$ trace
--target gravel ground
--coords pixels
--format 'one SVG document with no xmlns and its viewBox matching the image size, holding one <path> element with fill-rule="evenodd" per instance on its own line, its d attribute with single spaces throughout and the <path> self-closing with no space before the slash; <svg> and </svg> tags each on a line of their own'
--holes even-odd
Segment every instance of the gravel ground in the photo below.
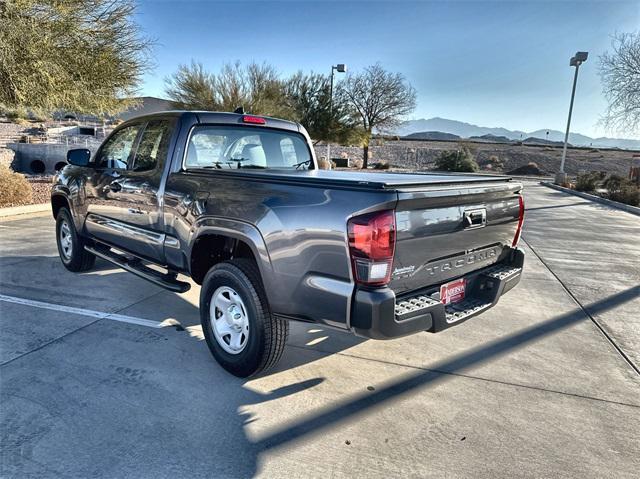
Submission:
<svg viewBox="0 0 640 479">
<path fill-rule="evenodd" d="M 33 194 L 33 198 L 31 204 L 37 204 L 46 203 L 50 202 L 50 197 L 53 184 L 53 176 L 35 176 L 33 177 L 28 177 L 29 182 L 32 188 Z"/>
</svg>

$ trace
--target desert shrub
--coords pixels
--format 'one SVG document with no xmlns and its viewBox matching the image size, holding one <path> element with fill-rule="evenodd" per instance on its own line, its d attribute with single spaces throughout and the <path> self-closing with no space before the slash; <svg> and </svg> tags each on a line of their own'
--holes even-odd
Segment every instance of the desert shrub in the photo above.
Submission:
<svg viewBox="0 0 640 479">
<path fill-rule="evenodd" d="M 529 162 L 527 165 L 523 165 L 508 172 L 506 174 L 515 175 L 526 175 L 539 176 L 544 174 L 544 171 L 538 167 L 537 163 L 533 162 Z"/>
<path fill-rule="evenodd" d="M 603 183 L 603 187 L 607 189 L 609 192 L 613 192 L 621 190 L 622 188 L 631 184 L 631 182 L 625 178 L 615 174 L 611 174 Z"/>
<path fill-rule="evenodd" d="M 589 173 L 580 174 L 577 176 L 575 188 L 577 191 L 588 192 L 594 192 L 604 179 L 605 175 L 601 172 L 587 172 Z"/>
<path fill-rule="evenodd" d="M 373 169 L 378 170 L 387 170 L 390 168 L 390 164 L 387 162 L 378 162 L 373 165 Z"/>
<path fill-rule="evenodd" d="M 326 159 L 325 157 L 322 157 L 317 160 L 319 169 L 326 170 L 330 170 L 331 168 L 331 162 Z"/>
<path fill-rule="evenodd" d="M 640 188 L 634 185 L 629 185 L 623 187 L 617 191 L 608 193 L 608 198 L 614 201 L 621 202 L 633 206 L 640 206 Z"/>
<path fill-rule="evenodd" d="M 3 106 L 0 110 L 0 114 L 4 115 L 10 120 L 17 123 L 17 120 L 26 120 L 29 116 L 27 109 L 23 107 L 13 108 L 5 108 Z"/>
<path fill-rule="evenodd" d="M 31 202 L 32 198 L 32 188 L 24 176 L 11 170 L 11 169 L 3 165 L 0 165 L 0 207 L 22 204 L 27 204 Z"/>
<path fill-rule="evenodd" d="M 496 155 L 491 155 L 488 160 L 491 165 L 495 168 L 503 168 L 504 166 L 504 161 L 501 159 Z"/>
<path fill-rule="evenodd" d="M 634 206 L 638 206 L 640 203 L 640 189 L 632 181 L 618 175 L 612 175 L 603 182 L 603 187 L 607 189 L 607 198 L 616 201 Z"/>
<path fill-rule="evenodd" d="M 357 169 L 361 169 L 363 165 L 363 160 L 361 159 L 354 159 L 350 161 L 350 163 L 351 167 Z"/>
<path fill-rule="evenodd" d="M 491 155 L 487 158 L 479 161 L 479 165 L 483 168 L 489 170 L 500 170 L 504 168 L 504 161 L 496 155 Z"/>
<path fill-rule="evenodd" d="M 443 151 L 437 158 L 435 164 L 437 170 L 460 172 L 474 172 L 479 170 L 479 166 L 471 156 L 468 150 L 462 149 L 463 150 L 451 151 Z"/>
</svg>

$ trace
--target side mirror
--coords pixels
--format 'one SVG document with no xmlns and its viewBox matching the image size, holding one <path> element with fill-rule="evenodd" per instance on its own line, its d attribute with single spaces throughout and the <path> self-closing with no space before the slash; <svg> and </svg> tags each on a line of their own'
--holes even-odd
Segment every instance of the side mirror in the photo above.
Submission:
<svg viewBox="0 0 640 479">
<path fill-rule="evenodd" d="M 67 152 L 67 162 L 73 165 L 78 166 L 85 167 L 89 166 L 90 161 L 91 157 L 91 151 L 88 149 L 72 149 Z"/>
</svg>

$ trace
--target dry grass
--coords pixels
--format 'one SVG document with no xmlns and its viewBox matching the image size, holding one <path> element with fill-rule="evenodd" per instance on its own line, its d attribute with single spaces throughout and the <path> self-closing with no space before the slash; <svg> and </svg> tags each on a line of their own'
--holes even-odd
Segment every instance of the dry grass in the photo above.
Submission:
<svg viewBox="0 0 640 479">
<path fill-rule="evenodd" d="M 0 207 L 4 207 L 28 204 L 32 203 L 32 189 L 26 178 L 22 175 L 13 171 L 7 167 L 0 165 Z"/>
</svg>

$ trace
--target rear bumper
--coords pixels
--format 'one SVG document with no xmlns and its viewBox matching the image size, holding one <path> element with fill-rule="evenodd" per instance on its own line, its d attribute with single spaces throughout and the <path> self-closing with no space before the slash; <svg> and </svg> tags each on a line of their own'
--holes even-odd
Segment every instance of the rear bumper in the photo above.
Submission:
<svg viewBox="0 0 640 479">
<path fill-rule="evenodd" d="M 501 296 L 519 283 L 523 267 L 524 255 L 522 250 L 517 248 L 512 250 L 507 260 L 473 272 L 464 276 L 467 281 L 466 296 L 462 302 L 445 306 L 441 302 L 431 298 L 432 294 L 440 290 L 438 285 L 430 287 L 407 296 L 403 295 L 397 298 L 390 288 L 369 289 L 357 289 L 352 306 L 351 328 L 357 335 L 374 339 L 390 339 L 408 335 L 422 331 L 438 332 L 463 322 L 495 305 Z"/>
</svg>

